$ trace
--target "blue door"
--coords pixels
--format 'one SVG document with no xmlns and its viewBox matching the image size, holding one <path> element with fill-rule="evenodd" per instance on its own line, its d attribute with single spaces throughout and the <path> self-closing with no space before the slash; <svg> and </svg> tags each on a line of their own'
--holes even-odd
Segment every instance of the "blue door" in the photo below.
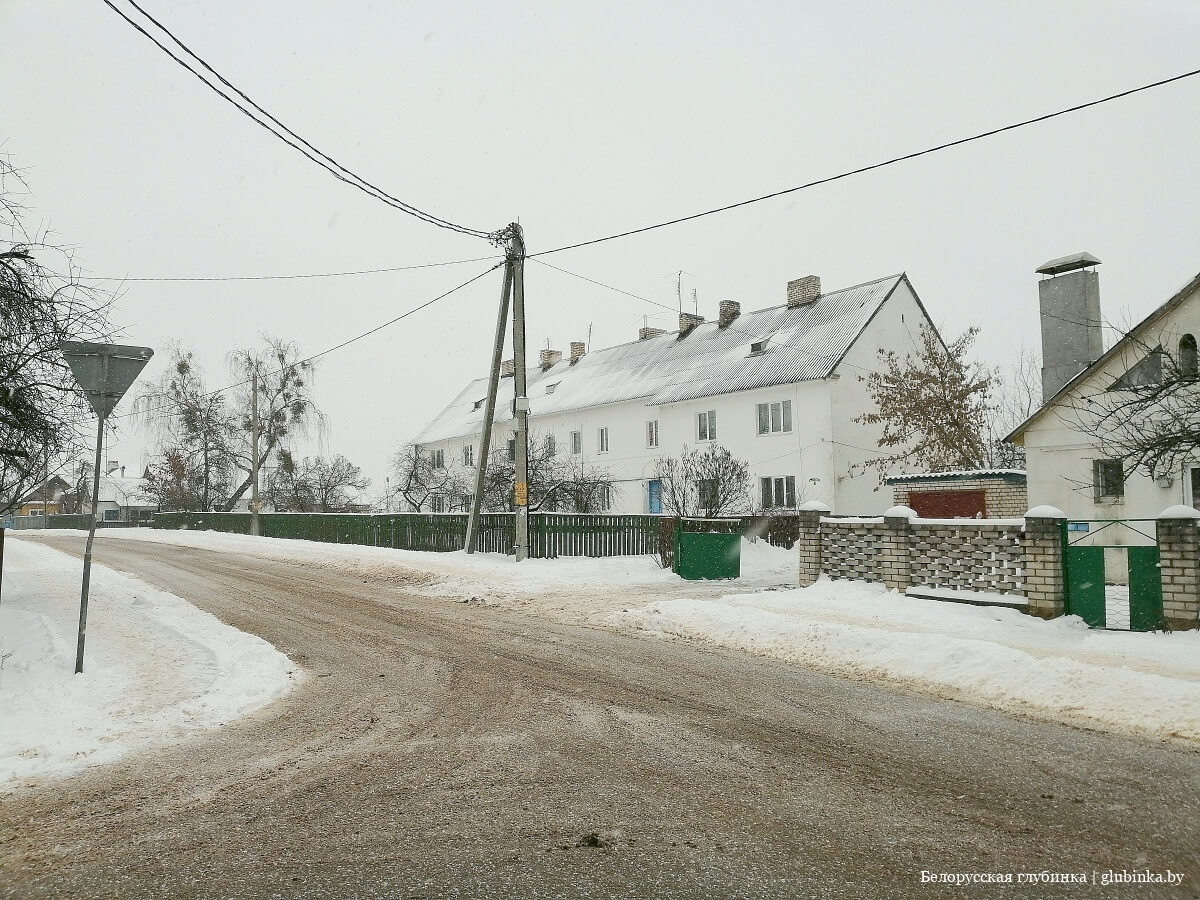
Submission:
<svg viewBox="0 0 1200 900">
<path fill-rule="evenodd" d="M 656 479 L 648 481 L 648 512 L 652 514 L 661 514 L 662 510 L 662 498 L 661 500 L 662 487 L 661 480 Z"/>
</svg>

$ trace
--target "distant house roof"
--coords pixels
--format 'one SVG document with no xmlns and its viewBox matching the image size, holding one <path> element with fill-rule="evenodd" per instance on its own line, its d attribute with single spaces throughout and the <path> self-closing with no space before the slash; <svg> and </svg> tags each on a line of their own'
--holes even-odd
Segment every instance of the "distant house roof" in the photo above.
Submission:
<svg viewBox="0 0 1200 900">
<path fill-rule="evenodd" d="M 586 354 L 573 365 L 565 358 L 544 371 L 538 366 L 527 371 L 527 391 L 532 415 L 544 415 L 633 400 L 660 405 L 770 386 L 824 378 L 830 375 L 875 313 L 906 276 L 899 274 L 822 295 L 813 301 L 793 308 L 781 306 L 745 313 L 724 329 L 714 322 L 698 325 L 682 338 L 672 332 Z M 481 432 L 484 414 L 481 401 L 487 395 L 487 378 L 473 380 L 415 439 L 420 444 Z M 494 421 L 507 421 L 511 416 L 513 380 L 505 377 L 500 384 Z M 762 343 L 757 353 L 750 345 Z"/>
<path fill-rule="evenodd" d="M 1089 366 L 1081 371 L 1071 379 L 1040 407 L 1002 440 L 1009 442 L 1018 442 L 1025 430 L 1073 389 L 1093 373 L 1102 368 L 1115 356 L 1124 350 L 1138 335 L 1163 316 L 1179 306 L 1190 296 L 1200 288 L 1200 274 L 1197 274 L 1175 294 L 1129 330 L 1126 334 Z"/>
<path fill-rule="evenodd" d="M 892 485 L 900 483 L 915 483 L 945 481 L 980 480 L 1001 480 L 1017 482 L 1025 482 L 1027 475 L 1025 470 L 1005 469 L 979 469 L 973 470 L 942 471 L 927 473 L 913 473 L 886 477 L 885 484 Z"/>
<path fill-rule="evenodd" d="M 22 499 L 20 503 L 41 502 L 48 500 L 54 502 L 64 492 L 70 488 L 69 483 L 59 476 L 55 475 L 32 490 Z"/>
</svg>

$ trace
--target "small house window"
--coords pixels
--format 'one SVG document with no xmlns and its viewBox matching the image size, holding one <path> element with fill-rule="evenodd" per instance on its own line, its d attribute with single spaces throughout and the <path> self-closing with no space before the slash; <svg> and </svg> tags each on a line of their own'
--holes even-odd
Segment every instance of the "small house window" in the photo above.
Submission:
<svg viewBox="0 0 1200 900">
<path fill-rule="evenodd" d="M 432 494 L 430 497 L 430 510 L 434 513 L 441 513 L 445 512 L 445 497 L 441 494 Z"/>
<path fill-rule="evenodd" d="M 718 483 L 717 479 L 700 479 L 697 483 L 699 507 L 702 511 L 707 512 L 717 509 L 718 505 Z"/>
<path fill-rule="evenodd" d="M 580 455 L 582 451 L 582 440 L 580 431 L 571 431 L 571 453 L 574 455 Z"/>
<path fill-rule="evenodd" d="M 513 437 L 508 440 L 507 447 L 507 457 L 509 461 L 515 461 L 516 452 L 516 438 Z"/>
<path fill-rule="evenodd" d="M 765 352 L 771 338 L 767 337 L 751 343 L 750 348 L 750 355 L 759 355 Z"/>
<path fill-rule="evenodd" d="M 552 394 L 556 389 L 559 386 L 560 382 L 556 382 L 546 386 L 545 391 L 546 394 Z"/>
<path fill-rule="evenodd" d="M 779 402 L 757 404 L 758 434 L 787 433 L 792 431 L 792 412 L 790 399 Z"/>
<path fill-rule="evenodd" d="M 473 466 L 473 445 L 468 444 L 463 446 L 462 453 L 463 465 L 468 467 Z"/>
<path fill-rule="evenodd" d="M 487 398 L 484 398 L 474 401 L 473 406 L 473 410 L 477 410 L 481 408 L 485 402 Z"/>
<path fill-rule="evenodd" d="M 717 437 L 716 412 L 711 410 L 698 413 L 697 420 L 697 439 L 701 441 L 715 441 Z"/>
<path fill-rule="evenodd" d="M 1200 371 L 1198 371 L 1198 355 L 1197 342 L 1194 336 L 1186 333 L 1181 339 L 1179 345 L 1179 367 L 1181 378 L 1188 380 L 1194 380 L 1200 377 Z"/>
<path fill-rule="evenodd" d="M 1122 462 L 1118 460 L 1093 460 L 1093 477 L 1094 497 L 1097 502 L 1119 500 L 1123 498 L 1124 492 L 1124 478 Z"/>
<path fill-rule="evenodd" d="M 120 521 L 121 512 L 120 509 L 106 509 L 103 514 L 103 521 L 110 522 Z"/>
<path fill-rule="evenodd" d="M 554 435 L 550 434 L 546 436 L 545 443 L 546 457 L 554 457 L 556 453 L 556 441 Z"/>
<path fill-rule="evenodd" d="M 609 436 L 607 427 L 600 427 L 598 430 L 598 452 L 605 453 L 609 451 Z"/>
<path fill-rule="evenodd" d="M 432 451 L 431 452 L 431 460 L 432 468 L 437 469 L 444 469 L 444 449 L 437 449 Z"/>
<path fill-rule="evenodd" d="M 659 446 L 659 428 L 657 420 L 652 420 L 647 423 L 647 448 L 654 448 Z"/>
</svg>

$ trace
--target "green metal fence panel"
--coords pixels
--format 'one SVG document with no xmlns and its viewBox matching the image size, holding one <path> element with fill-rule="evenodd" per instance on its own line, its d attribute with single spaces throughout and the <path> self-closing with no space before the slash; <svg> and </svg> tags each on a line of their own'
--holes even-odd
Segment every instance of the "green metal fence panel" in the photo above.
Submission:
<svg viewBox="0 0 1200 900">
<path fill-rule="evenodd" d="M 675 561 L 675 571 L 682 578 L 691 580 L 736 578 L 740 576 L 740 549 L 741 535 L 740 531 L 729 533 L 703 533 L 682 531 L 677 533 L 677 547 Z"/>
<path fill-rule="evenodd" d="M 1151 631 L 1161 628 L 1163 623 L 1163 606 L 1159 548 L 1155 546 L 1130 546 L 1128 550 L 1129 597 L 1130 617 L 1129 628 L 1133 631 Z"/>
<path fill-rule="evenodd" d="M 1088 624 L 1094 627 L 1104 627 L 1106 623 L 1104 553 L 1103 547 L 1079 546 L 1066 547 L 1065 557 L 1066 577 L 1066 611 L 1070 614 L 1078 615 Z"/>
</svg>

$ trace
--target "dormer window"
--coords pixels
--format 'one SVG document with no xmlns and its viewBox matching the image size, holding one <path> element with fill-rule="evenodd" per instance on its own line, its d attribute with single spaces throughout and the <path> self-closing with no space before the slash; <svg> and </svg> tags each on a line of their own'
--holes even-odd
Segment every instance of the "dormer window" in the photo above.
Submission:
<svg viewBox="0 0 1200 900">
<path fill-rule="evenodd" d="M 771 339 L 770 337 L 766 337 L 751 343 L 750 348 L 750 356 L 760 355 L 764 353 Z"/>
<path fill-rule="evenodd" d="M 473 406 L 473 410 L 477 410 L 481 408 L 487 399 L 485 397 L 474 402 Z"/>
<path fill-rule="evenodd" d="M 559 386 L 560 382 L 556 382 L 546 386 L 545 391 L 546 394 L 552 394 L 556 389 Z"/>
</svg>

